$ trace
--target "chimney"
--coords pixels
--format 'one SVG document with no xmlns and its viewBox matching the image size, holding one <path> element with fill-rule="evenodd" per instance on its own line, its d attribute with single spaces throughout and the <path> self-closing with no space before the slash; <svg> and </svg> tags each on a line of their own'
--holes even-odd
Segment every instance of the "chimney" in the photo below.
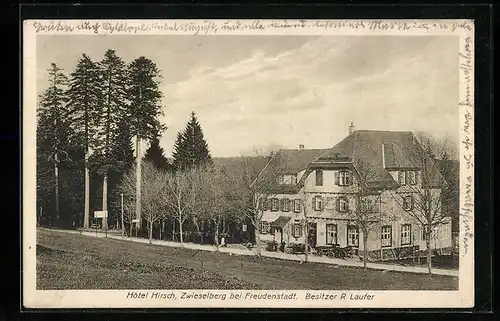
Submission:
<svg viewBox="0 0 500 321">
<path fill-rule="evenodd" d="M 304 150 L 304 145 L 302 144 L 299 145 L 299 150 Z"/>
<path fill-rule="evenodd" d="M 349 135 L 350 135 L 355 131 L 355 127 L 353 121 L 351 121 L 349 128 Z"/>
<path fill-rule="evenodd" d="M 386 166 L 385 165 L 385 144 L 383 144 L 381 145 L 382 149 L 382 163 L 384 170 Z"/>
</svg>

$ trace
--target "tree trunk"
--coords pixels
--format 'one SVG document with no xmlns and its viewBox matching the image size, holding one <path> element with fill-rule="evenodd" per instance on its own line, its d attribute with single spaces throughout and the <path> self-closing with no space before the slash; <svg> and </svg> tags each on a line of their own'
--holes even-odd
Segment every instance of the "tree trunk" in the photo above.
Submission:
<svg viewBox="0 0 500 321">
<path fill-rule="evenodd" d="M 103 211 L 107 211 L 108 199 L 108 182 L 107 184 L 108 178 L 108 174 L 106 173 L 104 174 L 103 185 L 103 198 L 102 209 Z M 107 217 L 106 217 L 102 219 L 103 224 L 102 228 L 106 230 L 107 230 Z"/>
<path fill-rule="evenodd" d="M 149 242 L 151 245 L 152 241 L 152 236 L 153 226 L 153 222 L 154 221 L 150 220 L 149 225 Z"/>
<path fill-rule="evenodd" d="M 160 235 L 160 240 L 162 240 L 162 234 L 164 234 L 165 223 L 164 220 L 161 220 Z"/>
<path fill-rule="evenodd" d="M 364 270 L 367 270 L 368 250 L 367 248 L 368 238 L 368 231 L 363 231 L 363 264 Z"/>
<path fill-rule="evenodd" d="M 175 242 L 175 220 L 172 220 L 172 241 Z"/>
<path fill-rule="evenodd" d="M 200 240 L 201 244 L 204 244 L 204 220 L 201 220 L 201 229 Z"/>
<path fill-rule="evenodd" d="M 54 158 L 55 158 L 54 166 L 54 170 L 55 190 L 55 208 L 56 220 L 56 224 L 60 223 L 59 222 L 60 216 L 59 209 L 60 211 L 59 204 L 59 162 L 57 153 L 56 153 Z"/>
<path fill-rule="evenodd" d="M 89 162 L 88 157 L 89 159 L 89 153 L 88 148 L 85 154 L 85 187 L 84 214 L 84 228 L 87 229 L 89 228 L 89 217 L 90 219 L 89 211 L 90 183 L 90 179 Z"/>
<path fill-rule="evenodd" d="M 137 225 L 137 229 L 140 229 L 141 225 L 141 170 L 140 145 L 140 139 L 137 135 L 136 140 L 136 206 L 135 210 L 136 214 L 136 219 L 138 220 Z"/>
<path fill-rule="evenodd" d="M 200 230 L 199 225 L 195 216 L 193 216 L 193 222 L 194 224 L 198 235 L 200 234 Z M 194 243 L 196 243 L 194 239 L 193 242 Z"/>
<path fill-rule="evenodd" d="M 219 225 L 217 221 L 214 221 L 215 225 L 215 243 L 217 251 L 219 251 Z"/>
<path fill-rule="evenodd" d="M 430 239 L 430 235 L 426 235 L 427 256 L 427 260 L 428 274 L 431 275 L 432 273 L 432 251 Z"/>
<path fill-rule="evenodd" d="M 133 224 L 134 223 L 130 222 L 129 229 L 130 233 L 129 231 L 129 237 L 132 237 L 132 232 Z"/>
<path fill-rule="evenodd" d="M 183 243 L 183 232 L 182 221 L 183 220 L 179 219 L 179 239 L 180 243 Z"/>
<path fill-rule="evenodd" d="M 257 255 L 260 259 L 261 255 L 261 249 L 260 230 L 259 231 L 260 224 L 260 220 L 256 220 L 254 227 L 255 240 L 257 252 Z"/>
</svg>

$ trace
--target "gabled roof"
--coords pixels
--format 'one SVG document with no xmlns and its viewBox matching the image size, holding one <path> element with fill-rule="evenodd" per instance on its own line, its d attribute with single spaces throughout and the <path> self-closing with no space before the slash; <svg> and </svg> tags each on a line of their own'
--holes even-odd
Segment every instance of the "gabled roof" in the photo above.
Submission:
<svg viewBox="0 0 500 321">
<path fill-rule="evenodd" d="M 260 177 L 267 175 L 286 174 L 284 173 L 293 174 L 298 173 L 304 170 L 306 170 L 310 163 L 317 157 L 326 151 L 325 149 L 283 149 L 276 152 L 272 157 L 267 166 L 263 166 L 263 169 L 259 176 Z M 277 194 L 294 194 L 298 193 L 301 187 L 300 184 L 283 184 L 279 185 L 278 184 L 270 187 L 270 192 Z"/>
<path fill-rule="evenodd" d="M 283 173 L 297 173 L 301 171 L 306 169 L 309 164 L 317 157 L 326 151 L 325 149 L 282 149 L 277 152 L 270 164 L 276 172 Z"/>
<path fill-rule="evenodd" d="M 313 163 L 320 164 L 337 163 L 339 159 L 343 162 L 351 162 L 362 173 L 361 167 L 369 168 L 364 171 L 364 178 L 370 185 L 380 187 L 395 187 L 395 182 L 388 170 L 393 169 L 410 169 L 420 167 L 415 156 L 417 151 L 422 151 L 422 147 L 412 132 L 402 131 L 386 131 L 358 130 L 349 135 L 340 142 L 316 158 Z M 432 184 L 440 184 L 442 180 L 440 173 L 435 165 L 431 165 L 431 170 L 435 171 L 436 181 Z"/>
</svg>

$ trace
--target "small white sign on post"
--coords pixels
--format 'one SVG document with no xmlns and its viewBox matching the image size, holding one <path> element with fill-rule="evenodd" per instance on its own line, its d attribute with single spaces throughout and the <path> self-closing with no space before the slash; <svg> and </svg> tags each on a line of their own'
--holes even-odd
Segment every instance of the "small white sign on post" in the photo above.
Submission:
<svg viewBox="0 0 500 321">
<path fill-rule="evenodd" d="M 242 226 L 242 231 L 245 232 L 247 231 L 247 226 L 248 225 L 244 224 Z"/>
<path fill-rule="evenodd" d="M 94 213 L 94 217 L 97 218 L 107 218 L 108 216 L 108 211 L 95 211 Z"/>
<path fill-rule="evenodd" d="M 133 218 L 132 223 L 137 223 L 141 220 L 138 219 L 134 219 Z"/>
</svg>

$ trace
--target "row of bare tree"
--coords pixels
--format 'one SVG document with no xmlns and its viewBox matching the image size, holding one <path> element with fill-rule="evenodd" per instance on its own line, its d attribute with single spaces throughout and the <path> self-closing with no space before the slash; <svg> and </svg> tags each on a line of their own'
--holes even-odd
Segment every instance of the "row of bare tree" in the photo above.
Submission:
<svg viewBox="0 0 500 321">
<path fill-rule="evenodd" d="M 182 171 L 168 172 L 159 169 L 149 162 L 143 162 L 142 167 L 142 188 L 141 199 L 142 217 L 147 223 L 150 243 L 153 238 L 153 230 L 159 221 L 171 221 L 178 229 L 179 241 L 184 242 L 184 227 L 189 219 L 190 225 L 195 227 L 197 233 L 202 233 L 203 226 L 208 224 L 214 227 L 213 235 L 215 244 L 219 247 L 220 229 L 224 221 L 244 223 L 248 218 L 257 229 L 259 222 L 254 219 L 258 216 L 255 211 L 259 210 L 253 199 L 256 193 L 250 186 L 250 172 L 244 168 L 236 174 L 227 174 L 223 168 L 210 165 L 200 166 Z M 132 228 L 132 223 L 135 218 L 135 208 L 136 168 L 125 174 L 121 187 L 121 191 L 124 196 L 124 221 Z M 133 231 L 129 231 L 130 236 Z"/>
</svg>

